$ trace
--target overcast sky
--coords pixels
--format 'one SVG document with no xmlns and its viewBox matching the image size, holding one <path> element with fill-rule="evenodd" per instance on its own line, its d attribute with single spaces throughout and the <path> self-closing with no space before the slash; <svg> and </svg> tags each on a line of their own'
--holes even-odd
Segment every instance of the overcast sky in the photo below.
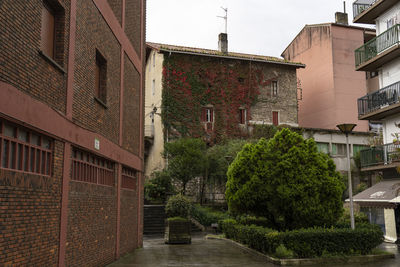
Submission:
<svg viewBox="0 0 400 267">
<path fill-rule="evenodd" d="M 218 49 L 218 34 L 225 31 L 224 20 L 216 16 L 224 16 L 225 12 L 220 7 L 228 7 L 228 51 L 280 57 L 281 53 L 306 24 L 313 24 L 334 22 L 336 11 L 343 12 L 343 0 L 147 0 L 147 31 L 146 41 L 168 44 L 213 49 Z M 346 11 L 349 15 L 349 23 L 353 19 L 352 6 L 353 1 L 346 0 Z"/>
</svg>

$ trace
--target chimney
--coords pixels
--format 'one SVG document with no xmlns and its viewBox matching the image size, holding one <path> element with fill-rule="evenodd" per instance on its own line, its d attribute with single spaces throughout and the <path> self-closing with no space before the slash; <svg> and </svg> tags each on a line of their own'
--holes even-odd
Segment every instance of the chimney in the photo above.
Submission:
<svg viewBox="0 0 400 267">
<path fill-rule="evenodd" d="M 339 24 L 348 25 L 348 14 L 346 12 L 346 3 L 347 2 L 343 1 L 343 6 L 344 10 L 342 14 L 342 12 L 336 12 L 335 15 L 335 23 Z"/>
<path fill-rule="evenodd" d="M 221 33 L 219 34 L 218 47 L 220 52 L 224 53 L 228 53 L 228 43 L 227 34 L 225 33 Z"/>
<path fill-rule="evenodd" d="M 337 12 L 335 14 L 335 23 L 339 24 L 348 25 L 348 15 L 347 13 Z"/>
</svg>

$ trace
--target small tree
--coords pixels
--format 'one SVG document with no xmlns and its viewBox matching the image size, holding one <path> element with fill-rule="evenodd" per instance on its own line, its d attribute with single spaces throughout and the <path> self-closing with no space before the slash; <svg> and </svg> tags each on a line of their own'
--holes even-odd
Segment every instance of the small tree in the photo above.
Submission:
<svg viewBox="0 0 400 267">
<path fill-rule="evenodd" d="M 145 199 L 150 202 L 156 203 L 158 202 L 165 203 L 167 199 L 168 195 L 173 195 L 175 192 L 175 190 L 172 183 L 170 174 L 165 170 L 161 171 L 156 171 L 151 174 L 151 178 L 145 183 L 144 187 Z"/>
<path fill-rule="evenodd" d="M 166 143 L 164 149 L 164 155 L 168 160 L 168 171 L 172 178 L 180 182 L 182 187 L 182 193 L 185 194 L 186 192 L 186 186 L 189 181 L 196 177 L 203 175 L 206 164 L 206 145 L 201 139 L 189 138 L 182 138 L 172 142 Z"/>
<path fill-rule="evenodd" d="M 344 186 L 332 160 L 326 155 L 317 151 L 316 145 L 313 139 L 304 140 L 301 135 L 284 128 L 268 141 L 262 139 L 256 144 L 246 144 L 228 169 L 228 177 L 226 197 L 230 211 L 237 214 L 244 213 L 251 213 L 258 216 L 266 217 L 270 222 L 272 226 L 279 230 L 292 229 L 314 226 L 328 226 L 333 225 L 343 212 L 341 198 Z"/>
</svg>

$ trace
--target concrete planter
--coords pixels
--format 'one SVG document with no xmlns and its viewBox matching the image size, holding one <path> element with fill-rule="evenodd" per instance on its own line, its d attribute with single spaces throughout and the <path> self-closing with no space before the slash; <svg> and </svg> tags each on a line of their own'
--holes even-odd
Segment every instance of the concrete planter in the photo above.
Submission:
<svg viewBox="0 0 400 267">
<path fill-rule="evenodd" d="M 165 243 L 168 244 L 190 244 L 191 242 L 191 221 L 188 219 L 176 217 L 174 218 L 168 218 L 167 221 L 165 232 Z"/>
</svg>

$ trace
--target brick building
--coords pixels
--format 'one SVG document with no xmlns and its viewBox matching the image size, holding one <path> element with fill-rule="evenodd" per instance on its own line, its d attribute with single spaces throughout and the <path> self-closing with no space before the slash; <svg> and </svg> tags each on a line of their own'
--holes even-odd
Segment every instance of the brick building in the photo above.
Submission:
<svg viewBox="0 0 400 267">
<path fill-rule="evenodd" d="M 212 144 L 216 143 L 227 138 L 238 138 L 247 137 L 255 126 L 266 124 L 298 126 L 297 121 L 297 86 L 296 69 L 306 67 L 300 63 L 296 63 L 273 57 L 227 52 L 227 34 L 220 34 L 219 50 L 211 50 L 153 43 L 147 43 L 147 51 L 148 57 L 146 68 L 145 130 L 146 158 L 145 173 L 148 177 L 153 171 L 164 169 L 165 163 L 161 155 L 165 141 L 185 136 L 200 137 Z"/>
<path fill-rule="evenodd" d="M 0 266 L 102 266 L 142 245 L 143 110 L 145 0 L 36 0 L 22 1 L 6 0 L 0 2 Z"/>
</svg>

